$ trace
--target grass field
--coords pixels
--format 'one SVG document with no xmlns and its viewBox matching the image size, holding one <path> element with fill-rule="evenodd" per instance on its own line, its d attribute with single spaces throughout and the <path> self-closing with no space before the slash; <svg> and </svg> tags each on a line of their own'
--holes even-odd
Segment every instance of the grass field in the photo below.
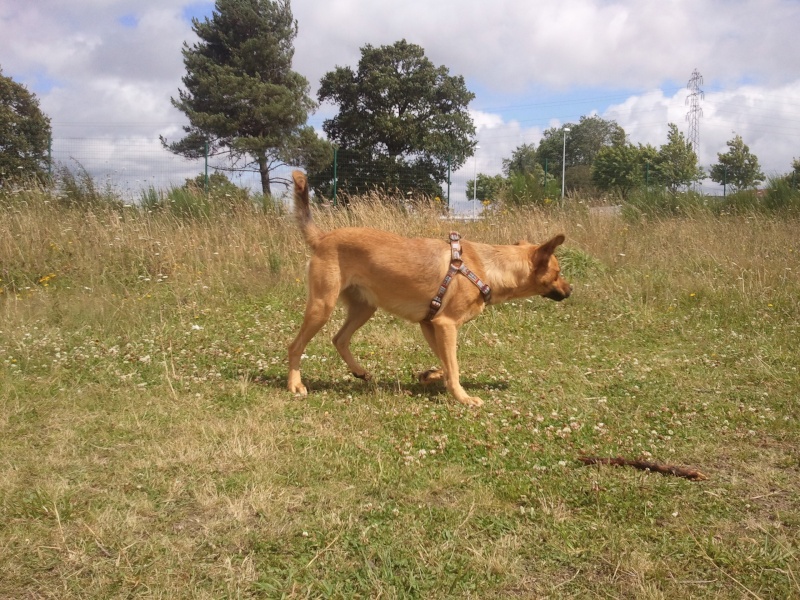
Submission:
<svg viewBox="0 0 800 600">
<path fill-rule="evenodd" d="M 577 211 L 516 213 L 456 226 L 465 238 L 501 244 L 566 232 L 560 259 L 576 292 L 563 304 L 536 298 L 493 308 L 463 328 L 460 343 L 462 384 L 487 402 L 480 410 L 457 406 L 443 391 L 417 386 L 413 374 L 434 364 L 417 327 L 380 313 L 354 338 L 354 350 L 376 377 L 370 384 L 351 378 L 330 343 L 338 317 L 310 344 L 302 367 L 311 395 L 298 399 L 285 391 L 285 347 L 298 329 L 303 309 L 305 249 L 290 216 L 235 209 L 198 220 L 126 209 L 88 212 L 56 207 L 34 192 L 0 208 L 0 598 L 800 598 L 800 348 L 800 222 L 759 216 L 715 217 L 638 222 Z M 316 214 L 324 228 L 365 223 L 407 234 L 444 237 L 451 225 L 424 211 L 406 215 L 372 203 L 348 212 Z M 709 478 L 697 482 L 621 467 L 587 467 L 576 460 L 584 454 L 638 458 L 696 467 Z"/>
</svg>

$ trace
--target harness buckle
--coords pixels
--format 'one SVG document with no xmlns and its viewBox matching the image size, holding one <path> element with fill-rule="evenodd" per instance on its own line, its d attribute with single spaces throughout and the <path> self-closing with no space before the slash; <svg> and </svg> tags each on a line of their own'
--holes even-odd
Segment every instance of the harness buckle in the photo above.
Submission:
<svg viewBox="0 0 800 600">
<path fill-rule="evenodd" d="M 458 232 L 453 231 L 449 233 L 449 238 L 451 249 L 451 264 L 458 262 L 460 265 L 461 261 L 461 248 L 460 241 L 461 237 Z"/>
</svg>

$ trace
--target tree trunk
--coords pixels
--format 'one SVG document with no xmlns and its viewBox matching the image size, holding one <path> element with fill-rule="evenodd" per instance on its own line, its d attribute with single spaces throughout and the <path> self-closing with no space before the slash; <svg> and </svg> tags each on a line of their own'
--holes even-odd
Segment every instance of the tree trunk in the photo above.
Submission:
<svg viewBox="0 0 800 600">
<path fill-rule="evenodd" d="M 262 188 L 262 192 L 264 196 L 271 197 L 271 190 L 268 166 L 267 163 L 267 158 L 264 156 L 260 156 L 258 159 L 261 182 Z"/>
</svg>

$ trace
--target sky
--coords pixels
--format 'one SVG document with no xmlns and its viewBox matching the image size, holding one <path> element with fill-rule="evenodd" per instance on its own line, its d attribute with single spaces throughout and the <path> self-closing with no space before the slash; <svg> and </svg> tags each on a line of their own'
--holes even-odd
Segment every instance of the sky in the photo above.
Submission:
<svg viewBox="0 0 800 600">
<path fill-rule="evenodd" d="M 470 106 L 480 148 L 453 177 L 452 205 L 466 211 L 470 205 L 465 183 L 476 172 L 495 174 L 520 144 L 538 144 L 544 130 L 578 122 L 581 116 L 597 115 L 621 124 L 632 143 L 665 144 L 670 121 L 688 134 L 688 83 L 695 69 L 703 76 L 698 160 L 707 170 L 736 134 L 741 135 L 768 176 L 790 172 L 793 159 L 800 157 L 800 0 L 567 0 L 544 2 L 525 0 L 406 0 L 402 3 L 379 0 L 331 0 L 291 3 L 298 27 L 293 68 L 308 79 L 314 99 L 322 75 L 340 66 L 357 67 L 363 45 L 390 45 L 401 39 L 420 45 L 433 63 L 463 77 L 475 97 Z M 177 96 L 185 70 L 180 48 L 195 41 L 190 19 L 210 17 L 215 3 L 202 0 L 0 0 L 0 69 L 34 93 L 53 124 L 54 156 L 63 161 L 76 161 L 91 172 L 128 186 L 177 184 L 199 172 L 198 168 L 161 150 L 158 136 L 178 140 L 187 119 L 169 101 Z M 335 107 L 322 105 L 308 122 L 320 131 L 323 120 L 335 115 Z M 719 187 L 706 180 L 702 190 L 714 194 Z"/>
</svg>

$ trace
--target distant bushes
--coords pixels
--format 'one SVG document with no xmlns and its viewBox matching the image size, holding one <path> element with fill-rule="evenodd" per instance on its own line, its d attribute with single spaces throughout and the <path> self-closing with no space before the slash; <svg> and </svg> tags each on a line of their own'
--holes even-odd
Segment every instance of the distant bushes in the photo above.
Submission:
<svg viewBox="0 0 800 600">
<path fill-rule="evenodd" d="M 285 212 L 284 204 L 280 200 L 238 187 L 222 173 L 212 173 L 206 182 L 204 174 L 166 190 L 151 187 L 141 191 L 138 198 L 127 200 L 109 183 L 100 186 L 80 164 L 76 168 L 58 167 L 49 182 L 31 179 L 5 183 L 0 188 L 0 208 L 24 202 L 81 210 L 142 211 L 146 213 L 163 213 L 182 219 L 206 219 L 223 214 L 257 212 L 277 215 Z M 630 220 L 688 217 L 704 214 L 718 215 L 771 214 L 787 217 L 800 217 L 800 183 L 793 174 L 770 178 L 765 189 L 736 191 L 723 197 L 706 195 L 694 191 L 674 192 L 665 188 L 643 187 L 630 191 L 620 203 L 623 217 Z M 583 208 L 592 205 L 614 203 L 609 198 L 583 197 L 573 192 L 562 205 L 558 182 L 549 180 L 543 185 L 544 175 L 527 174 L 512 174 L 493 190 L 490 214 L 500 207 L 507 209 L 541 208 L 553 210 Z M 350 209 L 361 203 L 397 205 L 396 197 L 373 193 L 352 198 Z M 486 187 L 486 182 L 479 179 L 479 187 Z"/>
<path fill-rule="evenodd" d="M 790 175 L 779 178 L 771 178 L 768 183 L 764 200 L 764 208 L 770 212 L 794 214 L 796 215 L 800 214 L 800 183 L 795 176 Z"/>
<path fill-rule="evenodd" d="M 250 192 L 235 185 L 223 173 L 212 173 L 206 182 L 203 173 L 192 179 L 188 179 L 183 186 L 172 188 L 166 191 L 161 191 L 151 187 L 142 192 L 139 203 L 142 209 L 152 212 L 168 212 L 180 218 L 208 218 L 215 214 L 245 211 L 260 209 L 267 212 L 280 212 L 282 206 L 272 198 Z"/>
<path fill-rule="evenodd" d="M 622 206 L 622 213 L 625 218 L 634 220 L 641 217 L 652 218 L 664 218 L 684 216 L 690 216 L 700 211 L 708 210 L 708 204 L 709 198 L 698 193 L 690 191 L 679 193 L 673 193 L 665 189 L 647 189 L 643 188 L 630 193 Z"/>
<path fill-rule="evenodd" d="M 674 193 L 663 189 L 653 190 L 642 189 L 632 192 L 622 206 L 622 213 L 626 219 L 652 218 L 689 217 L 702 213 L 709 213 L 717 216 L 754 214 L 800 217 L 800 186 L 790 177 L 771 177 L 766 188 L 759 190 L 743 190 L 728 194 L 724 197 L 704 195 L 693 191 Z"/>
<path fill-rule="evenodd" d="M 52 185 L 55 193 L 54 197 L 57 204 L 72 208 L 109 208 L 118 209 L 123 206 L 123 202 L 113 189 L 110 184 L 103 187 L 99 186 L 82 165 L 78 164 L 73 170 L 62 164 L 56 171 Z"/>
<path fill-rule="evenodd" d="M 113 211 L 137 209 L 150 213 L 167 213 L 182 219 L 208 218 L 217 214 L 246 211 L 258 211 L 279 214 L 283 208 L 279 200 L 235 186 L 223 173 L 212 173 L 206 182 L 203 173 L 181 185 L 165 190 L 150 187 L 141 191 L 138 198 L 128 200 L 110 183 L 100 185 L 81 164 L 71 167 L 60 165 L 49 180 L 19 179 L 12 182 L 5 182 L 0 188 L 0 205 L 11 205 L 23 202 L 37 202 L 53 206 L 81 210 L 109 210 Z"/>
<path fill-rule="evenodd" d="M 553 204 L 553 199 L 560 197 L 560 190 L 557 183 L 548 177 L 547 185 L 543 184 L 544 176 L 543 171 L 541 174 L 521 173 L 512 173 L 508 178 L 506 184 L 499 193 L 500 198 L 505 205 L 513 207 L 534 206 L 545 207 Z"/>
</svg>

